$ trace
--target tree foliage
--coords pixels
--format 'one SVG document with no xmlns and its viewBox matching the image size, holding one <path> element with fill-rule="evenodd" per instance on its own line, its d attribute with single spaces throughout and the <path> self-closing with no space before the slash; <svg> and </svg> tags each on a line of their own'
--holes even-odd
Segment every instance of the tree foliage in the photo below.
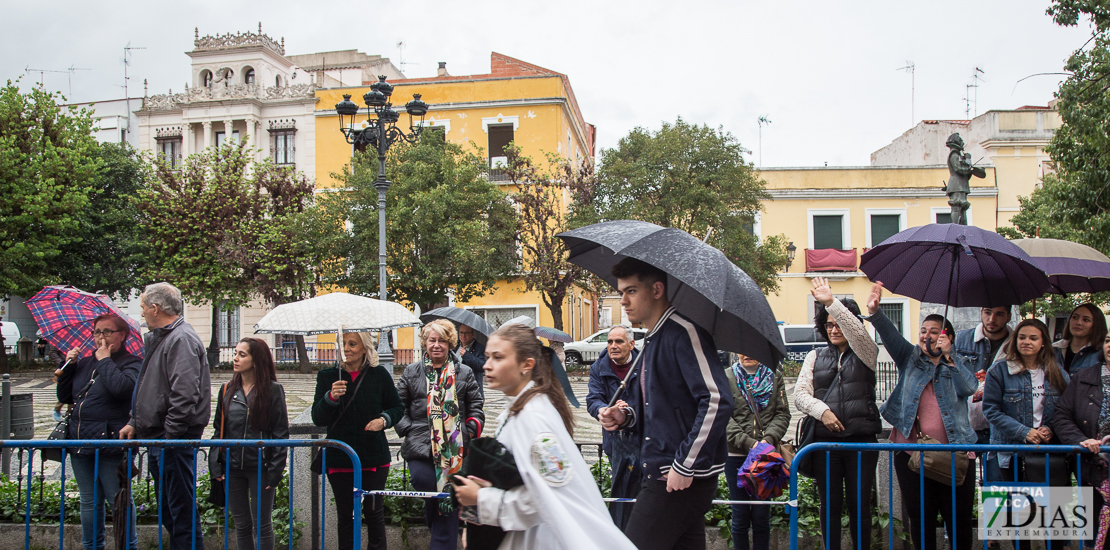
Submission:
<svg viewBox="0 0 1110 550">
<path fill-rule="evenodd" d="M 143 228 L 150 244 L 149 257 L 143 273 L 152 279 L 170 281 L 181 290 L 185 298 L 192 302 L 235 307 L 244 305 L 251 300 L 251 282 L 244 267 L 226 252 L 239 249 L 245 240 L 253 240 L 252 222 L 260 216 L 263 208 L 260 185 L 250 177 L 247 171 L 250 159 L 244 142 L 227 144 L 188 156 L 177 169 L 159 159 L 154 161 L 154 176 L 150 187 L 141 192 L 138 204 Z"/>
<path fill-rule="evenodd" d="M 150 177 L 150 169 L 137 152 L 127 144 L 105 143 L 99 146 L 97 154 L 102 165 L 90 193 L 89 205 L 76 214 L 80 228 L 77 239 L 62 248 L 62 252 L 54 263 L 59 274 L 57 279 L 87 291 L 107 294 L 123 300 L 134 290 L 141 288 L 146 281 L 140 272 L 145 260 L 146 238 L 140 230 L 136 198 Z"/>
<path fill-rule="evenodd" d="M 1059 25 L 1075 26 L 1083 16 L 1090 18 L 1094 26 L 1091 39 L 1070 56 L 1064 67 L 1070 74 L 1056 94 L 1058 111 L 1063 122 L 1046 149 L 1053 163 L 1054 170 L 1043 177 L 1041 186 L 1028 197 L 1020 197 L 1020 212 L 1011 219 L 1015 228 L 999 230 L 1010 238 L 1038 236 L 1068 240 L 1088 245 L 1104 253 L 1110 253 L 1110 37 L 1106 33 L 1110 20 L 1110 8 L 1104 2 L 1089 0 L 1055 0 L 1047 11 Z M 1052 313 L 1069 309 L 1079 300 L 1086 300 L 1086 296 L 1054 297 L 1038 303 L 1041 312 Z M 1096 295 L 1093 299 L 1103 304 L 1110 303 L 1110 296 Z"/>
<path fill-rule="evenodd" d="M 590 164 L 576 166 L 556 156 L 547 156 L 547 166 L 539 167 L 516 146 L 512 144 L 506 148 L 507 165 L 504 172 L 518 190 L 511 196 L 518 209 L 520 217 L 520 271 L 527 290 L 539 291 L 543 302 L 551 314 L 556 329 L 563 330 L 563 305 L 573 286 L 580 285 L 589 288 L 594 286 L 588 272 L 582 268 L 567 261 L 569 251 L 563 241 L 555 236 L 559 233 L 597 221 L 595 201 L 599 183 Z"/>
<path fill-rule="evenodd" d="M 388 178 L 393 181 L 386 198 L 387 227 L 388 291 L 392 299 L 417 304 L 423 309 L 447 302 L 450 294 L 462 302 L 486 294 L 515 267 L 513 260 L 515 214 L 504 193 L 484 177 L 485 163 L 482 158 L 444 140 L 439 132 L 427 132 L 416 145 L 396 144 L 391 150 L 387 165 Z M 347 197 L 351 232 L 347 254 L 349 273 L 341 282 L 354 292 L 377 295 L 379 288 L 378 250 L 378 192 L 374 185 L 379 170 L 376 155 L 356 155 L 349 173 L 336 175 L 350 192 Z"/>
<path fill-rule="evenodd" d="M 703 239 L 712 230 L 707 242 L 721 250 L 766 292 L 778 292 L 776 273 L 785 268 L 787 260 L 786 239 L 781 235 L 764 238 L 762 244 L 751 231 L 756 214 L 762 210 L 761 201 L 769 198 L 763 181 L 750 163 L 745 162 L 744 154 L 748 153 L 731 134 L 723 130 L 689 124 L 680 118 L 674 123 L 665 123 L 654 133 L 638 126 L 619 141 L 616 148 L 602 150 L 599 172 L 600 188 L 596 206 L 598 219 L 636 219 L 667 227 L 676 227 Z"/>
<path fill-rule="evenodd" d="M 58 106 L 59 95 L 49 93 L 38 87 L 23 95 L 16 84 L 9 80 L 0 91 L 0 229 L 0 298 L 15 294 L 29 295 L 45 285 L 61 282 L 56 262 L 66 248 L 80 237 L 81 213 L 89 204 L 89 197 L 103 161 L 98 154 L 98 145 L 91 133 L 93 121 L 89 110 L 66 108 Z"/>
</svg>

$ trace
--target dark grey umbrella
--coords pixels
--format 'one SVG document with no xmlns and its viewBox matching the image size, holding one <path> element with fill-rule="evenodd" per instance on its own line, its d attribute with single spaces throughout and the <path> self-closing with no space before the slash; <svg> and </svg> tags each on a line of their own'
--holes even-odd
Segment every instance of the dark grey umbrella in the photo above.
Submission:
<svg viewBox="0 0 1110 550">
<path fill-rule="evenodd" d="M 763 292 L 754 281 L 719 250 L 680 230 L 632 220 L 620 220 L 596 224 L 559 234 L 570 248 L 569 261 L 591 271 L 615 287 L 618 281 L 610 275 L 610 268 L 625 257 L 636 258 L 668 273 L 668 299 L 678 311 L 712 334 L 718 348 L 752 357 L 767 365 L 776 365 L 787 355 L 775 318 Z"/>
<path fill-rule="evenodd" d="M 489 335 L 495 330 L 484 319 L 474 313 L 464 309 L 449 306 L 430 310 L 420 315 L 420 320 L 427 323 L 435 319 L 444 319 L 473 328 L 475 332 L 475 338 L 483 344 L 487 342 Z"/>
</svg>

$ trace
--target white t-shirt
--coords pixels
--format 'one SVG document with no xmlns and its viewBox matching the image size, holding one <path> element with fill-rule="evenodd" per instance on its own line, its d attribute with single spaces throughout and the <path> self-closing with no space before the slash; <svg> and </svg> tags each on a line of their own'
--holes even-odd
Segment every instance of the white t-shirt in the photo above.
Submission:
<svg viewBox="0 0 1110 550">
<path fill-rule="evenodd" d="M 1034 418 L 1034 427 L 1041 427 L 1043 418 L 1045 399 L 1045 374 L 1043 368 L 1039 368 L 1034 370 L 1030 370 L 1032 387 L 1033 412 Z"/>
</svg>

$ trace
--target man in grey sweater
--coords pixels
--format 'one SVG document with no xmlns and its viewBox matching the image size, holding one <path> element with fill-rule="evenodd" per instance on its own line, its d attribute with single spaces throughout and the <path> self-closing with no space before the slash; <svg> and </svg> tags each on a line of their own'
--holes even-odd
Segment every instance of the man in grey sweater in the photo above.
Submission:
<svg viewBox="0 0 1110 550">
<path fill-rule="evenodd" d="M 146 287 L 140 298 L 143 317 L 150 331 L 145 337 L 144 358 L 133 396 L 131 418 L 127 426 L 120 430 L 120 437 L 128 439 L 181 439 L 200 438 L 209 421 L 211 393 L 209 372 L 204 345 L 192 327 L 182 317 L 184 303 L 179 290 L 168 283 L 156 283 Z M 162 519 L 170 537 L 170 549 L 187 550 L 191 548 L 203 548 L 203 536 L 198 519 L 193 518 L 196 505 L 192 496 L 196 485 L 196 448 L 151 448 L 149 465 L 163 509 Z"/>
</svg>

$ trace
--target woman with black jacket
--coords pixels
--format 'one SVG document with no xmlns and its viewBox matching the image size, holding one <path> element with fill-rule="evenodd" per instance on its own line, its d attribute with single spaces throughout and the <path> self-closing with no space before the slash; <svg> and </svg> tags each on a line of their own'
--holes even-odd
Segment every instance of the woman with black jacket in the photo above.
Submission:
<svg viewBox="0 0 1110 550">
<path fill-rule="evenodd" d="M 420 334 L 424 355 L 422 359 L 407 366 L 404 371 L 398 389 L 404 408 L 404 415 L 395 428 L 398 435 L 405 438 L 401 448 L 401 455 L 407 462 L 415 491 L 443 491 L 449 481 L 449 476 L 461 469 L 463 452 L 469 440 L 480 435 L 484 419 L 484 398 L 473 371 L 451 352 L 458 341 L 453 323 L 445 320 L 435 320 L 424 326 Z M 425 518 L 431 533 L 431 550 L 455 549 L 458 544 L 459 510 L 443 510 L 438 500 L 427 499 L 425 503 Z"/>
<path fill-rule="evenodd" d="M 73 405 L 68 425 L 67 439 L 116 439 L 119 431 L 129 421 L 133 390 L 143 360 L 126 351 L 124 344 L 130 333 L 130 327 L 123 319 L 113 314 L 104 314 L 93 321 L 96 350 L 73 365 L 55 372 L 58 378 L 57 397 L 59 402 Z M 99 450 L 78 448 L 68 453 L 79 490 L 83 548 L 87 550 L 101 550 L 105 544 L 104 501 L 113 502 L 121 487 L 116 470 L 127 455 L 121 449 Z M 134 514 L 130 526 L 130 548 L 137 548 Z M 73 363 L 81 353 L 75 348 L 67 353 L 66 360 Z"/>
<path fill-rule="evenodd" d="M 1056 405 L 1056 410 L 1051 421 L 1052 430 L 1063 445 L 1081 445 L 1093 453 L 1099 453 L 1100 440 L 1110 435 L 1110 404 L 1103 398 L 1110 390 L 1110 369 L 1106 360 L 1110 356 L 1110 335 L 1102 340 L 1099 364 L 1073 372 L 1069 383 Z M 1083 485 L 1094 487 L 1094 508 L 1088 518 L 1099 518 L 1101 511 L 1107 504 L 1105 492 L 1109 492 L 1107 463 L 1100 454 L 1083 454 L 1076 456 L 1080 463 L 1079 474 Z M 1088 541 L 1087 547 L 1092 547 L 1095 541 Z M 1103 548 L 1110 548 L 1110 544 L 1104 544 Z M 1110 537 L 1106 537 L 1106 542 L 1110 542 Z M 1097 519 L 1093 519 L 1097 527 Z"/>
<path fill-rule="evenodd" d="M 865 330 L 858 305 L 852 299 L 838 300 L 834 298 L 827 279 L 815 277 L 811 293 L 819 304 L 815 320 L 816 328 L 829 345 L 812 351 L 806 357 L 795 387 L 794 402 L 796 407 L 815 421 L 814 441 L 849 443 L 876 443 L 882 426 L 876 401 L 876 366 L 878 346 Z M 847 500 L 850 530 L 854 548 L 870 548 L 871 496 L 875 480 L 878 451 L 830 451 L 814 453 L 812 460 L 820 501 L 820 519 L 828 548 L 840 548 L 842 505 Z"/>
<path fill-rule="evenodd" d="M 232 362 L 234 375 L 219 391 L 214 419 L 215 439 L 289 439 L 289 428 L 284 389 L 276 380 L 276 372 L 268 344 L 260 339 L 247 337 L 237 344 Z M 262 449 L 261 479 L 259 476 L 259 449 L 240 448 L 213 448 L 209 453 L 210 473 L 216 479 L 227 478 L 228 506 L 234 518 L 237 546 L 241 550 L 255 550 L 254 518 L 261 516 L 261 524 L 258 529 L 259 550 L 272 550 L 275 544 L 271 518 L 276 489 L 284 476 L 287 454 L 286 448 L 268 447 Z"/>
<path fill-rule="evenodd" d="M 402 417 L 403 407 L 391 372 L 380 366 L 371 333 L 345 333 L 342 338 L 343 361 L 340 366 L 319 370 L 312 409 L 312 420 L 315 425 L 327 427 L 327 439 L 339 440 L 352 447 L 362 464 L 362 490 L 384 490 L 392 457 L 384 430 L 396 424 Z M 322 463 L 335 496 L 338 547 L 353 550 L 353 491 L 354 487 L 352 463 L 344 452 L 326 452 L 326 466 Z M 380 497 L 372 497 L 362 505 L 363 521 L 368 527 L 367 546 L 369 550 L 385 549 L 384 500 Z"/>
</svg>

